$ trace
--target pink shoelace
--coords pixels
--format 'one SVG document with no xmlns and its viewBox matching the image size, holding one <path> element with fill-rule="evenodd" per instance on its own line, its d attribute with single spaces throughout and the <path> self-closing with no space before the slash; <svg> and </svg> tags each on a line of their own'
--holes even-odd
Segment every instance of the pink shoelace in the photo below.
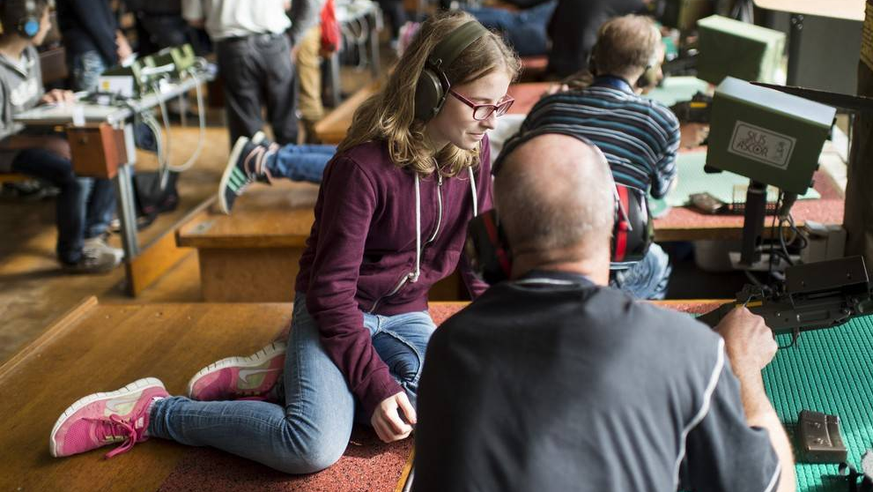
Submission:
<svg viewBox="0 0 873 492">
<path fill-rule="evenodd" d="M 116 415 L 111 415 L 108 420 L 104 419 L 84 419 L 86 420 L 100 423 L 103 427 L 103 436 L 123 436 L 125 439 L 123 443 L 104 456 L 109 459 L 128 451 L 137 443 L 146 439 L 144 436 L 145 428 L 141 429 L 136 429 L 133 424 Z"/>
<path fill-rule="evenodd" d="M 246 157 L 242 166 L 250 180 L 254 180 L 254 176 L 265 176 L 268 183 L 271 183 L 271 174 L 264 165 L 265 157 L 269 153 L 263 146 L 257 145 Z M 272 145 L 271 147 L 271 152 L 276 153 L 272 150 Z"/>
</svg>

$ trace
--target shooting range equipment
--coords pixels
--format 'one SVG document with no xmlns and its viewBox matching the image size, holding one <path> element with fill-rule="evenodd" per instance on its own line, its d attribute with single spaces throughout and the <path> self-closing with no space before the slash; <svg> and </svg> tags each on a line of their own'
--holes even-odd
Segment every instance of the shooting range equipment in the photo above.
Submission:
<svg viewBox="0 0 873 492">
<path fill-rule="evenodd" d="M 818 165 L 818 158 L 837 111 L 832 107 L 746 82 L 729 76 L 716 89 L 711 108 L 711 124 L 706 162 L 707 169 L 728 171 L 750 178 L 746 201 L 742 248 L 740 264 L 750 267 L 760 259 L 758 248 L 762 242 L 766 204 L 766 186 L 774 185 L 786 193 L 785 205 L 777 212 L 781 216 L 787 216 L 796 197 L 806 192 L 812 185 L 812 176 Z"/>
<path fill-rule="evenodd" d="M 785 45 L 785 33 L 716 15 L 698 20 L 698 36 L 697 77 L 718 85 L 724 78 L 729 76 L 749 81 L 774 82 L 776 71 L 780 64 Z"/>
<path fill-rule="evenodd" d="M 737 295 L 736 301 L 729 302 L 712 311 L 696 318 L 714 328 L 731 310 L 744 305 L 753 313 L 763 317 L 766 325 L 777 335 L 792 334 L 791 344 L 779 348 L 789 347 L 795 344 L 801 331 L 815 330 L 840 326 L 854 316 L 873 313 L 873 296 L 863 256 L 855 256 L 788 267 L 785 271 L 785 281 L 774 288 L 764 288 L 748 284 Z"/>
<path fill-rule="evenodd" d="M 800 448 L 803 453 L 803 460 L 807 463 L 841 463 L 847 459 L 847 450 L 843 442 L 840 430 L 840 420 L 838 416 L 830 415 L 819 412 L 807 410 L 802 410 L 799 415 L 798 426 Z"/>
</svg>

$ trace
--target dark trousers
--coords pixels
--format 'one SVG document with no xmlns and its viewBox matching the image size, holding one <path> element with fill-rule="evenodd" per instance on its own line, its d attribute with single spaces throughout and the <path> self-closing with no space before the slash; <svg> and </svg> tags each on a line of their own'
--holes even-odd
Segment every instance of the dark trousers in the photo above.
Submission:
<svg viewBox="0 0 873 492">
<path fill-rule="evenodd" d="M 81 260 L 84 239 L 99 236 L 105 232 L 115 210 L 115 196 L 111 181 L 107 179 L 83 178 L 75 175 L 70 161 L 47 150 L 39 148 L 21 150 L 12 163 L 12 170 L 44 180 L 59 188 L 61 192 L 56 201 L 56 223 L 58 231 L 58 237 L 56 249 L 59 260 L 63 263 L 74 264 Z"/>
<path fill-rule="evenodd" d="M 241 136 L 249 137 L 263 128 L 262 108 L 266 106 L 267 118 L 272 128 L 277 143 L 281 145 L 297 142 L 297 118 L 295 108 L 296 94 L 293 63 L 291 57 L 289 39 L 283 34 L 260 34 L 245 37 L 222 40 L 216 43 L 218 67 L 224 82 L 226 111 L 232 145 Z"/>
</svg>

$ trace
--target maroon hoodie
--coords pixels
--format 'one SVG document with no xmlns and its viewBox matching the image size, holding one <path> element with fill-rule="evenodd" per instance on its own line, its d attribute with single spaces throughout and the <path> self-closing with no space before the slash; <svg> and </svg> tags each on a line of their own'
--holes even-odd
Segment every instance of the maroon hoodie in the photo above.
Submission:
<svg viewBox="0 0 873 492">
<path fill-rule="evenodd" d="M 486 284 L 474 278 L 467 262 L 462 256 L 468 222 L 473 215 L 473 200 L 469 173 L 465 171 L 458 177 L 440 179 L 435 175 L 420 179 L 421 241 L 420 275 L 415 283 L 406 277 L 416 269 L 416 189 L 414 173 L 397 168 L 391 161 L 385 141 L 359 145 L 334 157 L 326 167 L 315 209 L 315 219 L 306 249 L 301 258 L 296 290 L 306 295 L 307 309 L 317 324 L 324 349 L 345 376 L 351 390 L 370 416 L 383 399 L 402 391 L 373 347 L 369 332 L 363 326 L 363 311 L 385 316 L 427 310 L 427 292 L 433 284 L 451 274 L 460 263 L 462 276 L 474 299 L 486 289 Z M 486 136 L 481 143 L 480 165 L 474 170 L 479 212 L 492 208 L 489 144 Z"/>
</svg>

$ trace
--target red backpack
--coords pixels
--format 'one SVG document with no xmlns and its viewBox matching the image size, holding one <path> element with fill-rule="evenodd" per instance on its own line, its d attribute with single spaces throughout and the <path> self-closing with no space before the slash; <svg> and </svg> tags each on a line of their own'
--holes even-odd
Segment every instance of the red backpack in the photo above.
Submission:
<svg viewBox="0 0 873 492">
<path fill-rule="evenodd" d="M 330 53 L 338 51 L 341 41 L 339 24 L 337 24 L 334 0 L 327 0 L 325 3 L 320 15 L 321 19 L 321 47 L 322 51 Z"/>
</svg>

